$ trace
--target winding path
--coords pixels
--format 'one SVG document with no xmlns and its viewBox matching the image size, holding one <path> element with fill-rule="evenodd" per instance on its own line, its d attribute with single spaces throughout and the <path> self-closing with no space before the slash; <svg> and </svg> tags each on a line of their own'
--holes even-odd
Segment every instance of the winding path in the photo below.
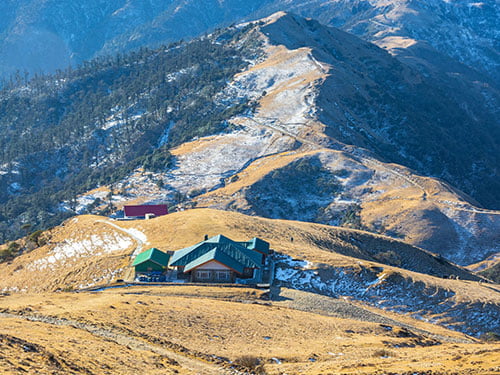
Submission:
<svg viewBox="0 0 500 375">
<path fill-rule="evenodd" d="M 133 240 L 136 242 L 136 246 L 130 255 L 131 259 L 134 259 L 138 254 L 142 252 L 144 245 L 144 240 L 139 237 L 132 231 L 121 227 L 109 221 L 103 220 L 98 220 L 98 222 L 100 222 L 110 226 L 128 235 L 133 238 Z"/>
</svg>

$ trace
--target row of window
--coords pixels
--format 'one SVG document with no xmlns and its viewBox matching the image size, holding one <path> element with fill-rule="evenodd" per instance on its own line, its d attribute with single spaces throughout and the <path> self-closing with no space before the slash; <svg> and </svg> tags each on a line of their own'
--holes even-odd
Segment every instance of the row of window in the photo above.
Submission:
<svg viewBox="0 0 500 375">
<path fill-rule="evenodd" d="M 231 272 L 229 271 L 219 271 L 201 270 L 197 270 L 196 273 L 196 278 L 200 280 L 212 280 L 212 276 L 215 272 L 214 278 L 217 280 L 226 281 L 230 280 L 231 276 Z"/>
</svg>

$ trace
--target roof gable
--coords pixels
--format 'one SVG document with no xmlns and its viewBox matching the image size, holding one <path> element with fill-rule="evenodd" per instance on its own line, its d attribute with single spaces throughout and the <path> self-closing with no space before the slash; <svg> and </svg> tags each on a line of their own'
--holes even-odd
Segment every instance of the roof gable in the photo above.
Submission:
<svg viewBox="0 0 500 375">
<path fill-rule="evenodd" d="M 196 259 L 189 263 L 185 267 L 184 272 L 188 272 L 195 268 L 200 266 L 211 261 L 216 261 L 232 269 L 238 273 L 243 273 L 245 265 L 229 256 L 225 253 L 217 248 L 214 248 L 205 254 Z"/>
<path fill-rule="evenodd" d="M 137 255 L 132 264 L 132 266 L 136 266 L 147 261 L 151 261 L 162 266 L 167 266 L 169 261 L 170 256 L 160 250 L 155 248 L 151 248 Z"/>
<path fill-rule="evenodd" d="M 242 243 L 242 245 L 251 250 L 254 250 L 266 255 L 270 253 L 270 245 L 268 242 L 256 237 L 255 237 L 250 240 Z"/>
<path fill-rule="evenodd" d="M 242 245 L 222 235 L 218 235 L 207 240 L 190 247 L 176 251 L 171 258 L 169 264 L 171 266 L 186 266 L 191 263 L 200 265 L 198 258 L 207 259 L 208 253 L 213 254 L 209 256 L 216 256 L 232 264 L 238 269 L 245 268 L 259 268 L 261 265 L 262 255 L 254 251 L 248 249 Z"/>
</svg>

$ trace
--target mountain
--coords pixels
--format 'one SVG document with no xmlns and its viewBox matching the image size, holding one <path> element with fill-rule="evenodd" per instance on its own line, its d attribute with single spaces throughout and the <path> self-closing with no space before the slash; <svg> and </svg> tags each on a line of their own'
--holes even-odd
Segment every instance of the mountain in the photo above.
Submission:
<svg viewBox="0 0 500 375">
<path fill-rule="evenodd" d="M 1 94 L 2 158 L 2 228 L 5 238 L 15 238 L 24 228 L 35 229 L 53 225 L 76 212 L 95 212 L 133 200 L 152 201 L 156 200 L 234 210 L 275 218 L 286 218 L 357 227 L 398 238 L 441 254 L 462 265 L 476 263 L 499 251 L 499 212 L 477 208 L 474 200 L 451 186 L 455 185 L 494 208 L 498 200 L 499 130 L 497 113 L 499 93 L 494 88 L 482 83 L 475 73 L 466 72 L 449 75 L 428 67 L 424 72 L 390 55 L 384 50 L 344 32 L 292 15 L 280 13 L 259 22 L 228 28 L 195 40 L 89 62 L 80 68 L 9 85 Z M 100 185 L 108 185 L 97 192 L 84 193 Z"/>
<path fill-rule="evenodd" d="M 264 17 L 276 11 L 291 11 L 300 15 L 317 19 L 325 25 L 336 26 L 389 49 L 398 55 L 411 56 L 420 60 L 442 60 L 444 56 L 461 62 L 490 76 L 498 86 L 499 81 L 498 70 L 500 60 L 497 43 L 499 10 L 498 3 L 493 0 L 478 2 L 471 0 L 452 1 L 436 0 L 423 2 L 408 0 L 391 1 L 381 0 L 339 0 L 326 2 L 317 0 L 257 0 L 253 1 L 229 0 L 220 1 L 178 0 L 165 1 L 153 0 L 122 0 L 111 2 L 100 0 L 87 0 L 79 2 L 63 2 L 52 0 L 7 0 L 0 4 L 3 16 L 0 25 L 1 44 L 0 64 L 2 75 L 25 69 L 31 72 L 50 71 L 67 67 L 68 63 L 76 64 L 99 55 L 112 54 L 138 48 L 142 46 L 156 46 L 161 43 L 194 37 L 232 23 Z"/>
<path fill-rule="evenodd" d="M 19 73 L 4 83 L 0 93 L 0 235 L 0 348 L 0 371 L 5 373 L 214 374 L 324 374 L 328 373 L 491 374 L 499 372 L 500 290 L 497 280 L 500 246 L 499 175 L 500 156 L 499 93 L 487 71 L 479 72 L 426 45 L 399 39 L 407 48 L 398 52 L 385 37 L 381 47 L 354 35 L 293 14 L 278 12 L 267 18 L 219 29 L 197 38 L 88 60 L 80 66 L 30 78 Z M 136 283 L 132 262 L 137 254 L 151 247 L 172 252 L 219 233 L 239 241 L 257 236 L 271 243 L 274 283 L 250 288 L 245 286 Z M 171 214 L 145 220 L 117 220 L 124 204 L 167 203 Z M 26 9 L 46 10 L 51 1 L 26 1 Z M 180 15 L 191 3 L 169 2 Z M 208 18 L 216 3 L 206 2 L 206 8 L 199 8 Z M 136 9 L 133 1 L 121 2 L 123 12 Z M 140 11 L 135 13 L 137 25 L 142 24 Z M 105 16 L 109 8 L 97 8 Z"/>
<path fill-rule="evenodd" d="M 67 215 L 56 207 L 60 202 L 97 185 L 111 182 L 124 177 L 138 166 L 163 170 L 171 162 L 168 148 L 193 138 L 224 130 L 228 125 L 225 120 L 235 114 L 249 109 L 248 101 L 243 100 L 230 103 L 214 101 L 213 97 L 223 90 L 228 80 L 248 64 L 244 59 L 253 58 L 257 51 L 252 41 L 241 39 L 245 34 L 238 35 L 241 29 L 233 29 L 229 33 L 225 32 L 189 43 L 173 44 L 157 50 L 142 50 L 124 57 L 120 56 L 92 61 L 77 70 L 68 70 L 53 76 L 41 76 L 24 83 L 20 82 L 4 89 L 0 95 L 1 139 L 1 184 L 2 218 L 23 215 L 25 222 L 55 224 Z M 4 226 L 1 231 L 5 236 L 10 230 Z"/>
<path fill-rule="evenodd" d="M 268 7 L 276 11 L 283 9 L 290 10 L 303 16 L 315 18 L 325 25 L 335 26 L 389 50 L 397 56 L 418 58 L 420 64 L 431 61 L 442 60 L 444 55 L 489 75 L 498 85 L 499 81 L 498 69 L 500 62 L 500 56 L 497 42 L 499 33 L 497 22 L 500 10 L 498 2 L 494 1 L 477 2 L 469 0 L 450 1 L 442 0 L 432 0 L 424 2 L 409 0 L 390 1 L 380 0 L 339 0 L 326 3 L 318 0 L 310 0 L 298 2 L 277 1 Z"/>
</svg>

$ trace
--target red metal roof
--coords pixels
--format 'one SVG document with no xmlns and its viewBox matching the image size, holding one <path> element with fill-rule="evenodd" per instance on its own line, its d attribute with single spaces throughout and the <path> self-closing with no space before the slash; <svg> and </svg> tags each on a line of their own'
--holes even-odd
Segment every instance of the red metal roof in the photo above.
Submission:
<svg viewBox="0 0 500 375">
<path fill-rule="evenodd" d="M 153 214 L 156 216 L 168 215 L 168 209 L 167 205 L 160 204 L 162 205 L 134 205 L 124 206 L 124 213 L 126 217 L 142 217 L 148 214 Z"/>
</svg>

